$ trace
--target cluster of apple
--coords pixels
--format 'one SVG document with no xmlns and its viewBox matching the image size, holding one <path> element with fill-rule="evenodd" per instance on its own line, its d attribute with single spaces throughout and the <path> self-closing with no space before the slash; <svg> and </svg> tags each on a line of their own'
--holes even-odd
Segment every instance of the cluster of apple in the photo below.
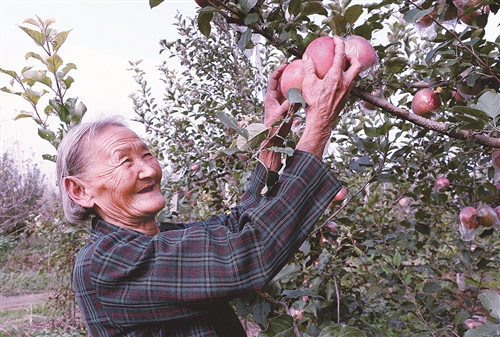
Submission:
<svg viewBox="0 0 500 337">
<path fill-rule="evenodd" d="M 313 40 L 307 47 L 304 53 L 308 55 L 314 63 L 317 77 L 321 79 L 325 76 L 332 65 L 335 53 L 335 45 L 334 38 L 330 36 L 322 36 Z M 367 40 L 359 36 L 352 35 L 344 39 L 345 47 L 345 51 L 347 58 L 356 57 L 362 65 L 362 71 L 360 76 L 364 77 L 378 67 L 378 57 L 374 48 Z M 301 93 L 305 73 L 302 59 L 294 59 L 285 69 L 280 79 L 280 89 L 284 97 L 291 88 L 297 88 Z"/>
<path fill-rule="evenodd" d="M 490 12 L 490 6 L 486 5 L 475 8 L 480 4 L 482 0 L 454 0 L 450 1 L 440 0 L 430 7 L 432 9 L 430 13 L 424 16 L 415 22 L 416 29 L 419 33 L 432 39 L 436 32 L 434 20 L 439 21 L 444 25 L 449 25 L 453 28 L 456 24 L 458 20 L 467 25 L 472 25 L 475 19 L 481 16 L 488 16 Z M 430 89 L 420 89 L 415 95 L 411 104 L 411 108 L 414 113 L 423 117 L 431 119 L 436 119 L 442 105 L 442 102 L 437 92 Z M 452 95 L 456 101 L 465 101 L 471 97 L 471 93 L 465 87 L 453 90 Z"/>
<path fill-rule="evenodd" d="M 415 23 L 417 30 L 421 34 L 432 38 L 435 34 L 434 20 L 438 21 L 441 19 L 442 23 L 446 24 L 455 25 L 458 20 L 467 25 L 472 25 L 475 19 L 481 16 L 487 16 L 490 12 L 490 7 L 487 5 L 482 6 L 474 10 L 469 10 L 476 7 L 480 4 L 482 0 L 454 0 L 450 1 L 442 0 L 438 0 L 432 8 L 431 12 L 418 20 Z"/>
<path fill-rule="evenodd" d="M 462 240 L 466 241 L 470 241 L 474 239 L 476 232 L 479 227 L 494 228 L 492 229 L 500 230 L 500 206 L 493 208 L 487 204 L 483 204 L 478 207 L 466 206 L 460 211 L 459 218 L 459 230 Z"/>
</svg>

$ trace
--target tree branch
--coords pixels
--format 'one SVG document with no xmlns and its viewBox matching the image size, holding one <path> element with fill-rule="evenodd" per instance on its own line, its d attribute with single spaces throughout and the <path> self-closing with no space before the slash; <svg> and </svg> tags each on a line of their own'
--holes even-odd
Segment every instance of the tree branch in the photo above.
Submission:
<svg viewBox="0 0 500 337">
<path fill-rule="evenodd" d="M 352 95 L 372 104 L 388 112 L 394 116 L 408 121 L 420 126 L 440 133 L 456 139 L 465 140 L 473 139 L 478 144 L 491 147 L 500 148 L 500 138 L 496 138 L 485 136 L 473 130 L 458 130 L 448 129 L 445 123 L 431 120 L 420 116 L 413 113 L 408 110 L 397 107 L 393 105 L 384 99 L 373 95 L 358 88 L 354 88 L 351 92 Z"/>
</svg>

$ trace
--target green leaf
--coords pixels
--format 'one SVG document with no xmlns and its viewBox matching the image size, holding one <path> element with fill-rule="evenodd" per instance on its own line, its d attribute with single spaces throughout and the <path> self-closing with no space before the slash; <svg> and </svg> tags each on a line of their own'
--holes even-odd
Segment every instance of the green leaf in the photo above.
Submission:
<svg viewBox="0 0 500 337">
<path fill-rule="evenodd" d="M 457 326 L 461 324 L 467 319 L 470 317 L 470 313 L 467 311 L 459 311 L 455 316 L 453 322 L 455 326 Z"/>
<path fill-rule="evenodd" d="M 300 10 L 301 15 L 305 16 L 316 15 L 320 15 L 327 16 L 328 14 L 327 10 L 324 7 L 323 3 L 319 1 L 311 1 L 313 2 L 308 2 L 302 3 L 301 8 L 301 12 Z"/>
<path fill-rule="evenodd" d="M 356 22 L 363 12 L 363 6 L 361 5 L 354 5 L 346 9 L 344 16 L 348 23 L 354 24 Z"/>
<path fill-rule="evenodd" d="M 362 172 L 366 170 L 366 167 L 373 166 L 373 162 L 369 156 L 365 155 L 354 161 L 349 164 L 349 167 L 357 172 Z"/>
<path fill-rule="evenodd" d="M 258 148 L 263 140 L 268 136 L 269 130 L 264 124 L 258 123 L 251 123 L 246 129 L 248 132 L 248 139 L 240 135 L 237 137 L 236 144 L 238 148 L 242 151 L 246 151 Z"/>
<path fill-rule="evenodd" d="M 294 275 L 302 268 L 297 264 L 293 263 L 288 263 L 285 267 L 281 269 L 279 273 L 274 277 L 273 282 L 277 282 L 284 279 Z"/>
<path fill-rule="evenodd" d="M 399 182 L 398 175 L 394 174 L 384 174 L 383 173 L 376 175 L 374 178 L 374 180 L 385 183 L 393 183 L 395 184 Z"/>
<path fill-rule="evenodd" d="M 483 293 L 482 293 L 478 296 L 482 303 L 485 308 L 489 311 L 490 311 L 490 315 L 495 318 L 500 319 L 500 296 L 497 292 L 493 291 L 488 291 Z"/>
<path fill-rule="evenodd" d="M 389 68 L 390 72 L 394 74 L 398 74 L 402 72 L 403 70 L 407 68 L 408 64 L 408 60 L 406 58 L 400 57 L 391 57 L 393 58 L 389 58 L 385 63 L 385 67 Z"/>
<path fill-rule="evenodd" d="M 50 130 L 43 128 L 38 128 L 38 133 L 40 137 L 46 140 L 55 140 L 56 137 L 54 132 Z"/>
<path fill-rule="evenodd" d="M 45 43 L 45 37 L 41 32 L 30 29 L 25 27 L 19 26 L 22 30 L 28 34 L 35 42 L 38 46 L 43 46 Z"/>
<path fill-rule="evenodd" d="M 46 160 L 56 163 L 57 157 L 56 155 L 44 154 L 43 153 L 42 157 L 45 161 Z"/>
<path fill-rule="evenodd" d="M 246 129 L 240 130 L 237 123 L 236 119 L 232 116 L 228 114 L 223 111 L 217 111 L 217 116 L 222 123 L 236 132 L 240 135 L 245 138 L 248 138 L 248 133 Z"/>
<path fill-rule="evenodd" d="M 61 121 L 65 123 L 66 124 L 70 124 L 70 117 L 69 119 L 70 114 L 66 106 L 63 105 L 55 99 L 50 99 L 49 102 L 50 106 L 56 111 Z"/>
<path fill-rule="evenodd" d="M 301 8 L 302 0 L 290 0 L 288 8 L 288 12 L 292 15 L 296 16 L 300 14 Z"/>
<path fill-rule="evenodd" d="M 426 10 L 422 10 L 415 8 L 416 9 L 411 9 L 405 12 L 404 15 L 404 20 L 408 22 L 409 23 L 414 23 L 419 19 L 428 14 L 432 12 L 433 8 L 432 7 Z"/>
<path fill-rule="evenodd" d="M 328 326 L 321 331 L 318 337 L 366 337 L 366 334 L 360 330 L 356 328 L 348 326 L 344 324 L 335 324 L 335 323 L 329 326 Z"/>
<path fill-rule="evenodd" d="M 364 130 L 367 136 L 370 137 L 378 137 L 387 134 L 391 129 L 393 125 L 393 124 L 389 122 L 385 122 L 382 126 L 378 127 L 369 127 L 365 125 L 364 126 Z"/>
<path fill-rule="evenodd" d="M 453 112 L 457 113 L 454 117 L 459 118 L 466 116 L 471 116 L 475 119 L 473 120 L 489 121 L 489 117 L 484 111 L 470 107 L 462 106 L 454 106 L 452 109 Z"/>
<path fill-rule="evenodd" d="M 66 79 L 65 79 L 61 82 L 64 83 L 65 88 L 68 89 L 69 89 L 74 81 L 74 80 L 71 76 L 67 76 Z"/>
<path fill-rule="evenodd" d="M 1 89 L 0 87 L 0 91 L 21 96 L 22 94 L 22 92 L 20 92 L 14 91 L 6 87 L 2 87 Z"/>
<path fill-rule="evenodd" d="M 252 24 L 258 22 L 259 17 L 257 13 L 251 13 L 247 15 L 244 20 L 244 24 L 247 25 L 247 26 Z"/>
<path fill-rule="evenodd" d="M 54 51 L 58 51 L 65 41 L 68 35 L 71 30 L 69 31 L 65 31 L 57 33 L 52 42 L 52 43 L 54 50 Z"/>
<path fill-rule="evenodd" d="M 424 293 L 435 293 L 439 292 L 442 288 L 438 283 L 434 282 L 428 282 L 424 284 L 423 289 Z"/>
<path fill-rule="evenodd" d="M 271 307 L 269 303 L 267 302 L 262 302 L 264 303 L 259 303 L 252 306 L 252 319 L 263 326 L 267 325 L 267 318 L 269 314 L 271 311 Z"/>
<path fill-rule="evenodd" d="M 73 69 L 77 69 L 75 64 L 73 63 L 67 63 L 65 67 L 64 67 L 60 73 L 58 73 L 58 76 L 62 76 L 60 77 L 63 78 L 67 75 L 69 71 Z"/>
<path fill-rule="evenodd" d="M 479 325 L 473 329 L 468 330 L 464 335 L 464 337 L 496 337 L 500 335 L 500 325 L 496 324 L 494 324 L 487 322 L 489 323 Z"/>
<path fill-rule="evenodd" d="M 257 4 L 257 0 L 239 0 L 238 3 L 239 3 L 244 14 L 248 14 L 253 7 Z"/>
<path fill-rule="evenodd" d="M 59 67 L 63 65 L 63 61 L 61 57 L 60 58 L 58 54 L 53 54 L 53 55 L 46 59 L 46 64 L 47 68 L 50 73 L 56 74 Z"/>
<path fill-rule="evenodd" d="M 157 6 L 163 2 L 165 0 L 149 0 L 150 9 L 151 8 L 153 8 Z"/>
<path fill-rule="evenodd" d="M 25 56 L 25 58 L 26 60 L 30 58 L 34 58 L 40 61 L 44 64 L 45 64 L 45 60 L 38 54 L 33 52 L 28 52 Z"/>
<path fill-rule="evenodd" d="M 486 91 L 485 93 L 480 96 L 477 103 L 477 107 L 486 113 L 489 117 L 494 118 L 500 115 L 500 93 L 490 91 Z"/>
<path fill-rule="evenodd" d="M 15 71 L 7 70 L 0 68 L 0 72 L 8 75 L 16 79 L 18 78 L 18 76 L 16 72 Z"/>
<path fill-rule="evenodd" d="M 22 112 L 20 113 L 13 119 L 16 120 L 24 118 L 30 118 L 34 116 L 30 113 L 26 112 Z"/>
<path fill-rule="evenodd" d="M 245 51 L 246 47 L 250 41 L 252 36 L 252 31 L 249 27 L 241 36 L 239 40 L 238 41 L 238 48 L 243 51 L 244 49 Z"/>
<path fill-rule="evenodd" d="M 205 9 L 202 9 L 199 14 L 197 20 L 198 23 L 198 27 L 200 31 L 205 37 L 209 37 L 211 32 L 211 23 L 210 25 L 213 16 L 213 12 L 208 12 L 202 11 Z"/>
<path fill-rule="evenodd" d="M 297 104 L 301 104 L 304 109 L 307 105 L 307 104 L 301 93 L 298 88 L 291 88 L 287 91 L 286 96 L 287 100 L 292 104 L 299 103 Z"/>
<path fill-rule="evenodd" d="M 398 252 L 400 251 L 396 251 L 396 252 L 392 260 L 393 264 L 398 267 L 401 265 L 402 261 L 402 257 L 400 253 Z"/>
<path fill-rule="evenodd" d="M 261 331 L 257 337 L 297 337 L 294 331 L 293 322 L 293 317 L 288 315 L 284 314 L 274 318 L 269 321 L 268 327 L 265 331 Z"/>
<path fill-rule="evenodd" d="M 25 72 L 22 74 L 24 79 L 26 79 L 44 84 L 51 88 L 52 84 L 52 80 L 48 77 L 46 76 L 44 71 L 34 70 L 33 71 L 29 71 Z"/>
<path fill-rule="evenodd" d="M 298 289 L 296 290 L 284 290 L 281 294 L 285 297 L 283 298 L 292 299 L 299 298 L 303 296 L 317 297 L 321 297 L 314 291 L 310 289 Z"/>
<path fill-rule="evenodd" d="M 79 102 L 79 104 L 75 107 L 72 115 L 71 116 L 71 121 L 70 125 L 74 126 L 75 125 L 80 124 L 82 119 L 85 114 L 87 110 L 87 108 L 83 102 Z"/>
<path fill-rule="evenodd" d="M 28 100 L 30 102 L 34 105 L 36 105 L 38 102 L 41 96 L 49 92 L 45 90 L 38 92 L 37 92 L 31 89 L 26 89 L 25 91 L 21 96 Z"/>
</svg>

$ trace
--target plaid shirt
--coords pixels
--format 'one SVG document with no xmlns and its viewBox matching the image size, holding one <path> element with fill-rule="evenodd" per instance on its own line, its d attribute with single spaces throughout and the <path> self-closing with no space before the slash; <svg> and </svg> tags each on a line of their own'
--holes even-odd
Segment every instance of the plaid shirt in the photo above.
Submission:
<svg viewBox="0 0 500 337">
<path fill-rule="evenodd" d="M 237 337 L 246 335 L 237 317 L 228 302 L 241 295 L 261 289 L 276 275 L 298 249 L 340 188 L 339 183 L 320 159 L 306 152 L 297 151 L 288 161 L 287 166 L 276 183 L 264 194 L 260 193 L 266 183 L 267 170 L 261 163 L 257 165 L 248 189 L 243 196 L 241 205 L 234 208 L 230 213 L 211 218 L 202 222 L 186 224 L 161 224 L 161 234 L 152 236 L 110 224 L 94 217 L 90 240 L 77 255 L 74 273 L 74 287 L 80 308 L 90 336 L 220 336 Z"/>
</svg>

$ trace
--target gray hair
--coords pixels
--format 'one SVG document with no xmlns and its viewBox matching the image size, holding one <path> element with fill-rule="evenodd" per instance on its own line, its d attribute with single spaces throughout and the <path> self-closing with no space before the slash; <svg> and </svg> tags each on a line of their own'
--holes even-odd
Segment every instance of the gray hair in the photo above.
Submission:
<svg viewBox="0 0 500 337">
<path fill-rule="evenodd" d="M 84 208 L 71 199 L 65 187 L 64 178 L 70 176 L 81 178 L 85 173 L 89 165 L 89 158 L 91 150 L 92 141 L 105 129 L 110 126 L 120 126 L 128 128 L 122 116 L 113 116 L 99 120 L 80 124 L 72 128 L 63 138 L 57 149 L 57 159 L 56 163 L 57 179 L 64 212 L 66 219 L 71 222 L 79 224 L 83 224 L 95 213 L 93 209 Z"/>
</svg>

